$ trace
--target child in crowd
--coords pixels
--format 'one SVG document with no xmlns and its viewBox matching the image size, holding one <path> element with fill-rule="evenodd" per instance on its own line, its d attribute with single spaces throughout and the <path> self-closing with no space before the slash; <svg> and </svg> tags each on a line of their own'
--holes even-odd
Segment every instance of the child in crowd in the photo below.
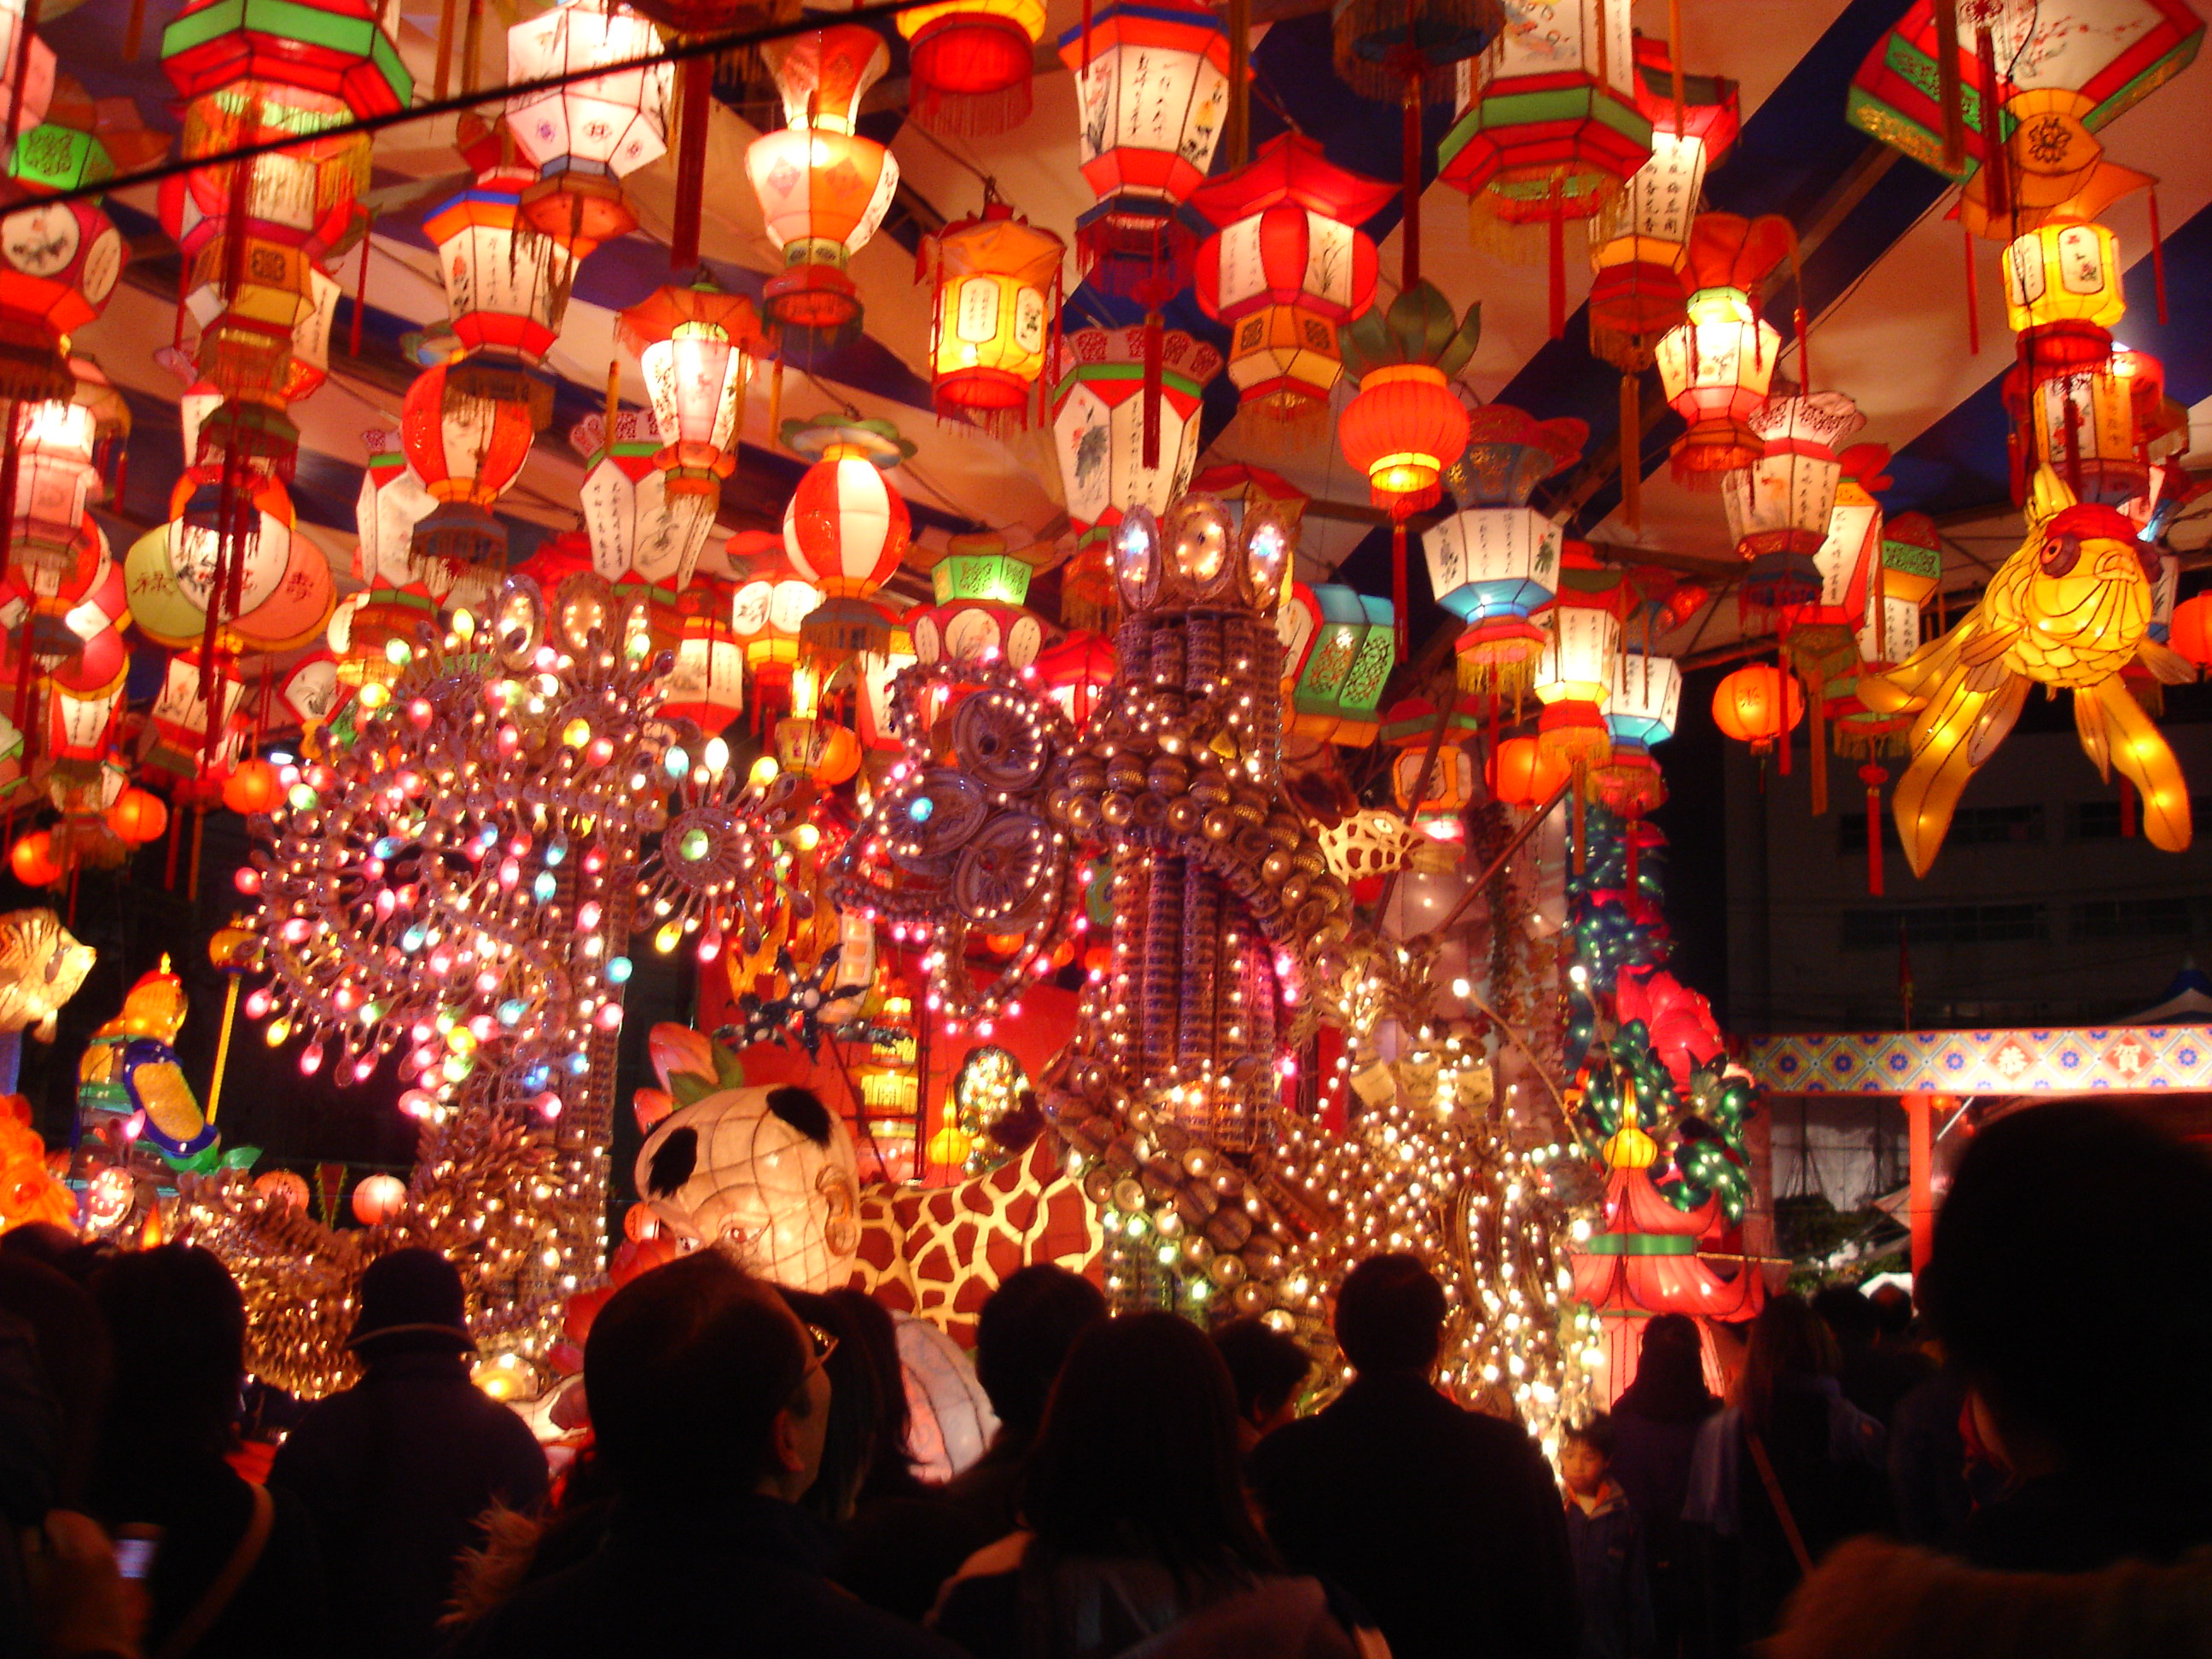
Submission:
<svg viewBox="0 0 2212 1659">
<path fill-rule="evenodd" d="M 1643 1529 L 1621 1486 L 1608 1475 L 1615 1446 L 1612 1424 L 1606 1413 L 1597 1413 L 1583 1424 L 1563 1430 L 1559 1458 L 1566 1522 L 1583 1613 L 1578 1659 L 1649 1659 L 1655 1650 L 1653 1609 Z"/>
</svg>

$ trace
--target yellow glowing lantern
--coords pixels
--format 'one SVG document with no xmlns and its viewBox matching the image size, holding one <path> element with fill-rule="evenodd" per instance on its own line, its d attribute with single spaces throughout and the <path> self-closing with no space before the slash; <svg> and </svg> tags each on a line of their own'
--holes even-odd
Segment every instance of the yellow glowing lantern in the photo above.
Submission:
<svg viewBox="0 0 2212 1659">
<path fill-rule="evenodd" d="M 980 216 L 955 222 L 924 246 L 925 262 L 934 253 L 938 285 L 931 353 L 935 409 L 941 417 L 963 419 L 1002 436 L 1027 423 L 1029 398 L 1045 367 L 1052 318 L 1056 313 L 1064 246 L 1060 238 L 1014 216 L 1005 204 L 988 197 Z"/>
</svg>

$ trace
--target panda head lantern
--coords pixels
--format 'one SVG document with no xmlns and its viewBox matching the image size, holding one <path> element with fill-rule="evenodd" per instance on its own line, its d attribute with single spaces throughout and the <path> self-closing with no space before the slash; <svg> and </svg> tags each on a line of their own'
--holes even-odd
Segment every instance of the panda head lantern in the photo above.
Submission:
<svg viewBox="0 0 2212 1659">
<path fill-rule="evenodd" d="M 658 1122 L 641 1149 L 635 1168 L 638 1188 L 683 1249 L 719 1247 L 752 1273 L 785 1287 L 818 1292 L 840 1287 L 848 1281 L 860 1241 L 858 1175 L 855 1152 L 846 1126 L 807 1088 L 782 1085 L 719 1089 Z"/>
</svg>

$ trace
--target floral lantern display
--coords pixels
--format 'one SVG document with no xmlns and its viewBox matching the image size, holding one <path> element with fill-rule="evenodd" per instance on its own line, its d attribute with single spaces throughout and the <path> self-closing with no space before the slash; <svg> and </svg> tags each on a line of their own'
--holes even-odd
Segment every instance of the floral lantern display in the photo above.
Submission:
<svg viewBox="0 0 2212 1659">
<path fill-rule="evenodd" d="M 910 522 L 906 505 L 885 475 L 915 453 L 889 422 L 826 416 L 785 422 L 781 435 L 786 447 L 814 461 L 799 482 L 783 518 L 784 549 L 793 569 L 818 586 L 823 601 L 807 618 L 801 632 L 807 641 L 839 652 L 882 648 L 888 641 L 893 621 L 883 609 L 865 602 L 895 571 L 910 547 Z"/>
<path fill-rule="evenodd" d="M 1463 321 L 1441 291 L 1424 280 L 1401 292 L 1387 310 L 1371 309 L 1340 334 L 1346 364 L 1359 377 L 1359 392 L 1340 416 L 1340 438 L 1345 457 L 1369 482 L 1373 503 L 1389 511 L 1394 527 L 1393 604 L 1398 634 L 1396 653 L 1402 660 L 1407 603 L 1404 520 L 1439 499 L 1444 469 L 1465 451 L 1472 428 L 1452 380 L 1472 356 L 1481 333 L 1480 306 L 1471 308 Z"/>
<path fill-rule="evenodd" d="M 1565 226 L 1597 215 L 1653 155 L 1652 121 L 1641 109 L 1628 0 L 1537 0 L 1519 9 L 1475 64 L 1468 98 L 1439 148 L 1439 178 L 1471 198 L 1476 224 L 1509 240 L 1525 231 L 1542 233 L 1548 248 L 1551 334 L 1559 338 L 1565 321 Z"/>
<path fill-rule="evenodd" d="M 1311 586 L 1299 582 L 1277 612 L 1278 634 L 1284 650 L 1283 673 L 1287 708 L 1285 738 L 1353 747 L 1371 746 L 1381 732 L 1377 709 L 1396 657 L 1395 620 L 1389 603 L 1333 583 Z"/>
<path fill-rule="evenodd" d="M 1376 245 L 1359 228 L 1394 199 L 1395 186 L 1343 170 L 1327 161 L 1318 143 L 1292 131 L 1268 142 L 1253 162 L 1200 185 L 1190 195 L 1188 208 L 1217 228 L 1198 249 L 1195 269 L 1196 298 L 1207 316 L 1231 324 L 1228 371 L 1240 394 L 1240 407 L 1268 420 L 1291 424 L 1326 416 L 1329 396 L 1343 371 L 1337 328 L 1364 313 L 1372 301 L 1376 276 Z"/>
<path fill-rule="evenodd" d="M 1027 118 L 1032 106 L 1031 88 L 1035 50 L 1046 26 L 1046 9 L 1042 0 L 945 0 L 945 3 L 922 5 L 898 14 L 896 25 L 907 41 L 912 87 L 907 116 L 927 132 L 958 137 L 993 137 L 1011 131 Z"/>
<path fill-rule="evenodd" d="M 1033 544 L 1017 551 L 1009 550 L 1003 535 L 988 532 L 955 536 L 938 549 L 915 544 L 906 556 L 908 565 L 930 574 L 936 603 L 911 611 L 905 621 L 917 661 L 926 665 L 939 661 L 1002 661 L 1019 670 L 1037 660 L 1044 641 L 1044 623 L 1024 606 L 1032 574 L 1055 555 L 1052 544 Z"/>
<path fill-rule="evenodd" d="M 1738 554 L 1747 562 L 1740 600 L 1747 621 L 1816 602 L 1823 586 L 1814 556 L 1826 541 L 1840 471 L 1841 442 L 1864 423 L 1855 402 L 1838 392 L 1776 396 L 1750 412 L 1747 424 L 1762 444 L 1761 456 L 1748 466 L 1724 475 L 1723 503 Z"/>
<path fill-rule="evenodd" d="M 1676 659 L 1645 652 L 1623 652 L 1615 658 L 1605 714 L 1610 744 L 1610 756 L 1591 775 L 1598 800 L 1616 815 L 1632 819 L 1647 816 L 1664 804 L 1668 791 L 1650 748 L 1673 736 L 1679 720 L 1682 675 Z"/>
<path fill-rule="evenodd" d="M 1764 451 L 1764 441 L 1749 426 L 1749 416 L 1766 398 L 1780 342 L 1778 331 L 1759 316 L 1752 293 L 1795 245 L 1795 233 L 1787 221 L 1773 215 L 1750 221 L 1732 214 L 1700 215 L 1692 232 L 1686 266 L 1692 291 L 1684 320 L 1660 339 L 1655 355 L 1668 401 L 1690 428 L 1673 446 L 1673 471 L 1678 482 L 1717 486 L 1721 474 L 1753 465 Z"/>
<path fill-rule="evenodd" d="M 785 256 L 786 266 L 763 289 L 763 310 L 776 324 L 830 334 L 859 325 L 862 307 L 847 267 L 848 259 L 872 237 L 893 198 L 900 174 L 896 160 L 884 145 L 856 133 L 861 98 L 890 65 L 889 48 L 873 31 L 860 24 L 842 24 L 766 43 L 762 48 L 780 91 L 787 126 L 757 137 L 745 153 L 745 164 L 771 239 Z"/>
<path fill-rule="evenodd" d="M 1064 579 L 1062 617 L 1073 626 L 1103 627 L 1114 607 L 1113 588 L 1104 562 L 1108 539 L 1126 513 L 1139 506 L 1161 514 L 1188 489 L 1199 450 L 1201 403 L 1205 388 L 1222 366 L 1218 353 L 1182 331 L 1131 328 L 1075 330 L 1061 335 L 1054 364 L 1053 428 L 1063 495 L 1079 550 Z"/>
<path fill-rule="evenodd" d="M 569 245 L 535 228 L 522 212 L 522 195 L 536 181 L 534 171 L 512 159 L 512 140 L 465 116 L 461 130 L 463 158 L 477 172 L 474 184 L 430 210 L 423 228 L 435 246 L 453 335 L 471 363 L 537 368 L 555 343 L 566 307 L 577 257 Z"/>
<path fill-rule="evenodd" d="M 1060 56 L 1076 78 L 1079 166 L 1098 203 L 1077 221 L 1077 250 L 1081 273 L 1108 293 L 1163 297 L 1183 285 L 1193 237 L 1177 213 L 1209 171 L 1230 103 L 1231 44 L 1220 15 L 1210 7 L 1174 0 L 1107 1 L 1059 40 Z"/>
<path fill-rule="evenodd" d="M 585 460 L 585 477 L 579 493 L 595 570 L 611 583 L 641 582 L 684 589 L 690 584 L 714 521 L 720 495 L 670 489 L 670 474 L 655 463 L 662 450 L 653 414 L 624 410 L 617 417 L 611 441 L 604 414 L 588 416 L 570 431 L 570 446 Z"/>
<path fill-rule="evenodd" d="M 401 439 L 410 467 L 438 505 L 416 525 L 411 539 L 415 557 L 461 566 L 494 567 L 505 563 L 507 532 L 489 510 L 519 477 L 535 437 L 535 422 L 529 401 L 479 390 L 453 378 L 453 367 L 441 364 L 417 376 L 403 402 Z"/>
<path fill-rule="evenodd" d="M 1027 425 L 1030 397 L 1043 374 L 1059 311 L 1064 246 L 1059 237 L 1016 216 L 988 191 L 980 216 L 953 222 L 923 244 L 924 271 L 933 263 L 937 286 L 930 348 L 933 403 L 939 417 L 963 419 L 1002 438 Z M 902 13 L 902 26 L 917 13 Z"/>
<path fill-rule="evenodd" d="M 1559 526 L 1528 503 L 1536 484 L 1572 463 L 1586 441 L 1587 428 L 1578 420 L 1538 421 L 1510 405 L 1489 404 L 1470 411 L 1468 446 L 1444 474 L 1461 509 L 1423 533 L 1424 551 L 1432 590 L 1440 605 L 1468 624 L 1455 645 L 1462 690 L 1520 698 L 1549 636 L 1531 619 L 1551 599 L 1557 584 L 1562 533 Z"/>
<path fill-rule="evenodd" d="M 721 482 L 732 474 L 753 356 L 763 347 L 758 318 L 750 300 L 722 291 L 703 270 L 690 285 L 665 287 L 619 315 L 618 334 L 637 353 L 664 447 L 656 458 L 669 496 L 694 495 L 718 504 Z"/>
<path fill-rule="evenodd" d="M 649 62 L 661 48 L 659 33 L 647 20 L 617 0 L 565 0 L 507 31 L 507 69 L 510 83 L 535 82 L 600 64 L 628 64 L 632 66 L 508 100 L 504 124 L 538 177 L 522 191 L 521 212 L 538 230 L 561 241 L 580 260 L 599 244 L 628 234 L 637 223 L 623 198 L 620 179 L 665 154 L 674 67 L 665 61 Z"/>
</svg>

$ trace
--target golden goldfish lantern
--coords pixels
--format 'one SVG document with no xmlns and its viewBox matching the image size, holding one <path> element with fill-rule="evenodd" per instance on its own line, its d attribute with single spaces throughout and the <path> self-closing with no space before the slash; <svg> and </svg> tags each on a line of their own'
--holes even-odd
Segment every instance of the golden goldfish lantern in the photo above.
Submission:
<svg viewBox="0 0 2212 1659">
<path fill-rule="evenodd" d="M 2164 851 L 2185 849 L 2192 834 L 2186 784 L 2162 733 L 2122 682 L 2122 672 L 2138 659 L 2157 680 L 2179 684 L 2194 677 L 2187 660 L 2149 637 L 2153 589 L 2133 524 L 2114 508 L 2078 501 L 2046 468 L 2035 476 L 2026 540 L 1991 578 L 1979 603 L 1954 629 L 1887 672 L 1862 678 L 1860 697 L 1876 714 L 1916 714 L 1909 740 L 1913 758 L 1893 797 L 1893 812 L 1903 847 L 1916 874 L 1924 875 L 1942 842 L 1965 785 L 2012 729 L 2033 683 L 2074 692 L 2076 729 L 2085 751 L 2106 778 L 2115 765 L 2142 796 L 2146 836 Z"/>
</svg>

